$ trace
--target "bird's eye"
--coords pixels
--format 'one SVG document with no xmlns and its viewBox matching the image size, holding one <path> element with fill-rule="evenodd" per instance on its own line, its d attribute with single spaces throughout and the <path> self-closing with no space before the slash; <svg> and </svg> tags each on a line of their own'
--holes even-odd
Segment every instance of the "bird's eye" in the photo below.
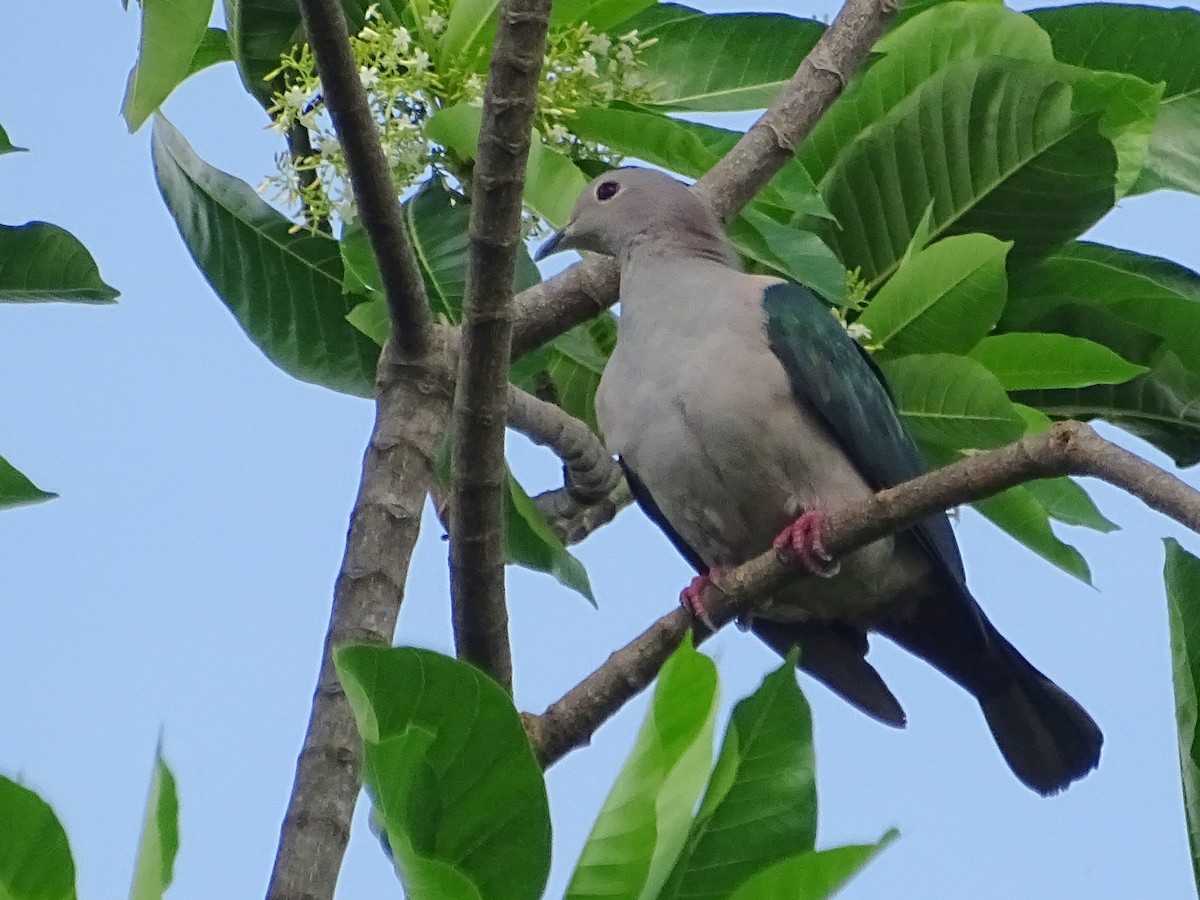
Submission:
<svg viewBox="0 0 1200 900">
<path fill-rule="evenodd" d="M 609 200 L 619 192 L 619 183 L 611 181 L 605 181 L 598 185 L 595 192 L 597 199 L 603 202 Z"/>
</svg>

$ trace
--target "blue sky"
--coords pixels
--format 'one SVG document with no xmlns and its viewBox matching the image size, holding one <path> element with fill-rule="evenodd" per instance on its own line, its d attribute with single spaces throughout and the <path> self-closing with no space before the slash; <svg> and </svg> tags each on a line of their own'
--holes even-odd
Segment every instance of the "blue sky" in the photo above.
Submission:
<svg viewBox="0 0 1200 900">
<path fill-rule="evenodd" d="M 117 307 L 0 305 L 0 452 L 60 500 L 0 514 L 0 771 L 33 787 L 54 806 L 72 838 L 81 899 L 125 895 L 158 733 L 181 789 L 183 843 L 170 896 L 176 900 L 260 895 L 265 888 L 312 692 L 328 608 L 372 412 L 371 403 L 293 381 L 270 365 L 251 344 L 196 271 L 157 193 L 150 168 L 148 130 L 129 137 L 118 110 L 137 41 L 137 16 L 105 3 L 8 4 L 0 19 L 0 123 L 29 153 L 0 158 L 0 221 L 52 220 L 82 238 L 122 297 Z M 1045 564 L 968 511 L 958 527 L 972 587 L 990 616 L 1017 647 L 1086 706 L 1107 734 L 1100 770 L 1055 799 L 1038 798 L 1015 781 L 998 755 L 974 702 L 937 673 L 880 640 L 872 657 L 908 710 L 910 726 L 900 733 L 877 725 L 809 682 L 818 753 L 822 845 L 869 840 L 896 826 L 903 836 L 842 896 L 846 898 L 1181 897 L 1193 895 L 1180 793 L 1161 567 L 1165 534 L 1200 553 L 1200 540 L 1103 485 L 1095 485 L 1098 503 L 1124 530 L 1109 536 L 1069 532 L 1094 567 L 1095 591 Z M 509 583 L 518 706 L 538 712 L 671 605 L 691 574 L 663 537 L 635 510 L 577 548 L 592 574 L 599 612 L 546 577 L 513 570 Z M 167 113 L 206 160 L 257 185 L 281 146 L 226 64 L 196 77 L 167 102 Z M 641 718 L 643 697 L 549 773 L 556 857 L 548 896 L 557 896 Z M 1091 236 L 1200 268 L 1195 226 L 1200 199 L 1162 193 L 1124 202 Z M 450 651 L 445 544 L 429 518 L 414 561 L 397 641 Z M 730 630 L 704 647 L 719 662 L 725 711 L 777 663 L 752 637 Z M 393 874 L 368 832 L 361 807 L 338 897 L 399 895 Z M 513 466 L 532 490 L 555 483 L 557 462 L 514 438 Z M 833 3 L 780 3 L 773 8 L 830 16 Z M 1120 440 L 1160 464 L 1166 459 L 1134 439 Z"/>
</svg>

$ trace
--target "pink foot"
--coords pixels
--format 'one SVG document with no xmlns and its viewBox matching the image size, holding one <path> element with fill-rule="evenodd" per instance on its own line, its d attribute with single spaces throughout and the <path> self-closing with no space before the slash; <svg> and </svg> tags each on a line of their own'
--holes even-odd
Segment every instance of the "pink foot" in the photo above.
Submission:
<svg viewBox="0 0 1200 900">
<path fill-rule="evenodd" d="M 715 580 L 721 576 L 721 569 L 714 567 L 707 572 L 695 577 L 686 589 L 682 591 L 679 598 L 682 606 L 711 631 L 715 632 L 717 629 L 704 606 L 702 597 L 705 589 L 711 586 L 716 586 Z"/>
<path fill-rule="evenodd" d="M 839 567 L 825 547 L 825 532 L 829 516 L 824 509 L 818 507 L 806 511 L 782 531 L 775 539 L 773 544 L 776 549 L 785 549 L 794 554 L 809 572 L 824 577 L 831 577 L 837 574 Z"/>
</svg>

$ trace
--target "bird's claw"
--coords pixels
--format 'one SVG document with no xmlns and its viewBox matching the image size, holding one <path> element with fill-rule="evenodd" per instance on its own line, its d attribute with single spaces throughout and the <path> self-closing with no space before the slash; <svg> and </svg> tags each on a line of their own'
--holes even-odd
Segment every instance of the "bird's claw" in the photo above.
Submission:
<svg viewBox="0 0 1200 900">
<path fill-rule="evenodd" d="M 703 574 L 696 576 L 689 585 L 680 594 L 680 604 L 695 618 L 713 632 L 718 631 L 703 603 L 703 593 L 709 586 L 716 586 L 715 579 L 720 576 L 720 570 L 714 568 Z"/>
<path fill-rule="evenodd" d="M 825 533 L 829 516 L 822 508 L 814 508 L 805 512 L 780 532 L 773 542 L 774 548 L 791 552 L 810 573 L 827 578 L 832 577 L 838 573 L 840 566 L 825 547 Z"/>
</svg>

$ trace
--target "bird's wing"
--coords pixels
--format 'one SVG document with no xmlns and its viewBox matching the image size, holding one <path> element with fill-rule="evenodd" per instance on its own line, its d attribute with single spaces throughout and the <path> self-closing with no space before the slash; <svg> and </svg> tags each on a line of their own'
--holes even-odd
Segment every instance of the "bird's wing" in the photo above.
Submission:
<svg viewBox="0 0 1200 900">
<path fill-rule="evenodd" d="M 917 477 L 927 471 L 919 451 L 903 425 L 882 375 L 868 353 L 850 336 L 819 299 L 804 286 L 781 281 L 768 287 L 762 295 L 768 343 L 787 373 L 795 399 L 816 413 L 870 486 L 877 491 Z M 946 514 L 940 513 L 923 520 L 912 529 L 928 552 L 961 586 L 965 584 L 962 560 Z"/>
</svg>

